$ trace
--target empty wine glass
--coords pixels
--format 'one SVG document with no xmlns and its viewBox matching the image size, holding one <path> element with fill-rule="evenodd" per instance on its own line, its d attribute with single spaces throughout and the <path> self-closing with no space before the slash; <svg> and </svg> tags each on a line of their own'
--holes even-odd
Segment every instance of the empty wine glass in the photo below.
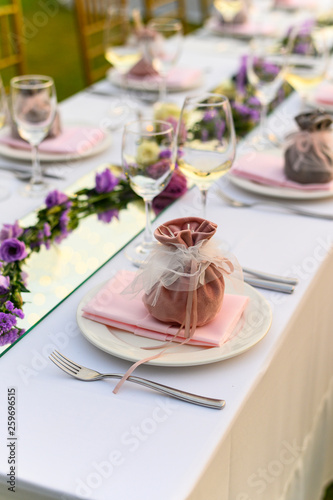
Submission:
<svg viewBox="0 0 333 500">
<path fill-rule="evenodd" d="M 136 247 L 130 246 L 126 251 L 126 255 L 134 264 L 138 265 L 142 264 L 148 255 L 154 242 L 151 225 L 151 208 L 153 198 L 163 191 L 169 182 L 175 165 L 176 143 L 173 127 L 169 123 L 162 121 L 137 120 L 126 124 L 123 135 L 122 146 L 122 163 L 124 172 L 134 192 L 138 194 L 145 201 L 146 224 L 143 239 Z"/>
<path fill-rule="evenodd" d="M 55 87 L 53 79 L 47 76 L 35 75 L 27 75 L 13 78 L 10 83 L 11 99 L 11 111 L 13 120 L 17 127 L 19 135 L 31 145 L 32 151 L 32 176 L 29 184 L 25 187 L 24 194 L 31 196 L 38 196 L 44 194 L 50 187 L 44 182 L 38 152 L 38 147 L 42 141 L 48 134 L 53 123 L 56 112 L 57 101 Z"/>
<path fill-rule="evenodd" d="M 301 99 L 301 111 L 304 111 L 308 97 L 311 93 L 325 78 L 329 65 L 329 55 L 328 44 L 326 38 L 326 32 L 323 28 L 319 27 L 312 21 L 295 26 L 288 35 L 287 49 L 284 76 L 285 80 L 297 91 Z"/>
<path fill-rule="evenodd" d="M 176 63 L 181 52 L 183 33 L 182 23 L 175 19 L 161 18 L 157 18 L 151 20 L 148 24 L 148 29 L 150 30 L 151 36 L 145 38 L 142 45 L 144 54 L 147 60 L 152 64 L 154 69 L 158 72 L 161 78 L 159 88 L 159 102 L 165 102 L 167 94 L 167 78 L 171 69 Z"/>
<path fill-rule="evenodd" d="M 227 173 L 233 164 L 236 148 L 236 138 L 231 108 L 228 98 L 222 95 L 206 93 L 196 96 L 186 98 L 182 110 L 179 122 L 177 139 L 179 152 L 177 161 L 180 169 L 188 179 L 193 181 L 201 191 L 204 217 L 206 210 L 208 189 L 216 180 Z"/>
<path fill-rule="evenodd" d="M 250 46 L 250 52 L 247 58 L 247 77 L 250 84 L 254 87 L 256 96 L 260 103 L 261 107 L 259 130 L 252 140 L 253 144 L 261 148 L 279 144 L 278 140 L 273 133 L 267 130 L 267 116 L 269 104 L 274 100 L 283 81 L 284 47 L 275 38 L 257 38 L 252 40 Z"/>
<path fill-rule="evenodd" d="M 0 76 L 0 130 L 4 127 L 6 123 L 7 113 L 7 100 L 5 91 L 2 80 L 1 75 Z M 9 195 L 10 194 L 8 190 L 2 186 L 0 186 L 0 201 L 7 199 Z"/>
</svg>

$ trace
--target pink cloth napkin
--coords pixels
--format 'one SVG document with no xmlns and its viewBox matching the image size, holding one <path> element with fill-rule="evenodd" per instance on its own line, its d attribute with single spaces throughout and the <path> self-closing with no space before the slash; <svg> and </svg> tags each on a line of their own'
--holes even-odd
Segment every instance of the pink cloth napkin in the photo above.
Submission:
<svg viewBox="0 0 333 500">
<path fill-rule="evenodd" d="M 321 184 L 301 184 L 287 179 L 284 173 L 284 162 L 283 157 L 276 156 L 268 153 L 250 153 L 238 159 L 234 164 L 230 171 L 235 176 L 253 181 L 269 186 L 283 187 L 307 191 L 322 190 L 333 190 L 333 181 Z"/>
<path fill-rule="evenodd" d="M 194 85 L 194 84 L 202 79 L 202 73 L 201 69 L 180 67 L 175 67 L 170 70 L 167 79 L 167 86 L 170 88 L 186 87 Z M 140 76 L 132 75 L 128 75 L 128 80 L 139 81 L 153 83 L 157 83 L 161 80 L 159 75 L 148 75 L 144 77 Z"/>
<path fill-rule="evenodd" d="M 39 146 L 39 151 L 44 153 L 57 154 L 76 154 L 80 155 L 89 150 L 101 142 L 106 137 L 103 131 L 97 128 L 89 127 L 65 127 L 58 137 L 45 139 Z M 28 143 L 20 139 L 14 138 L 9 134 L 0 137 L 0 143 L 15 149 L 26 150 L 32 149 Z"/>
<path fill-rule="evenodd" d="M 120 293 L 134 280 L 135 272 L 122 270 L 118 272 L 89 302 L 83 309 L 83 316 L 97 322 L 131 332 L 136 335 L 162 341 L 171 340 L 178 331 L 178 327 L 158 321 L 150 315 L 143 304 L 140 294 L 136 296 Z M 188 343 L 194 345 L 217 347 L 223 344 L 230 336 L 241 317 L 250 298 L 243 296 L 226 294 L 220 311 L 213 321 L 206 325 L 197 328 L 194 335 Z M 180 334 L 174 341 L 181 342 L 185 340 Z"/>
<path fill-rule="evenodd" d="M 333 105 L 333 83 L 326 82 L 320 85 L 319 85 L 315 92 L 314 97 L 315 101 L 319 104 L 328 105 Z"/>
<path fill-rule="evenodd" d="M 249 20 L 244 23 L 234 24 L 225 24 L 221 23 L 219 19 L 215 17 L 213 17 L 208 20 L 207 25 L 208 29 L 219 32 L 222 34 L 235 34 L 247 36 L 258 35 L 269 35 L 274 32 L 274 28 L 268 24 L 264 23 L 255 23 Z"/>
</svg>

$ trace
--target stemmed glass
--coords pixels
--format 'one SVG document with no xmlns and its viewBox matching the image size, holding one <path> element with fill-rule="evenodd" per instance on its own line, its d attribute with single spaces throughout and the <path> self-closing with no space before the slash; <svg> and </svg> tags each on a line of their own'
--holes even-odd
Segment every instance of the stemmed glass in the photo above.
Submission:
<svg viewBox="0 0 333 500">
<path fill-rule="evenodd" d="M 5 91 L 2 80 L 0 74 L 0 130 L 5 126 L 7 115 L 7 100 Z M 8 190 L 1 186 L 0 189 L 0 201 L 4 200 L 4 199 L 8 198 L 9 194 Z"/>
<path fill-rule="evenodd" d="M 308 97 L 311 93 L 325 78 L 329 65 L 329 53 L 325 30 L 313 24 L 313 22 L 308 22 L 294 27 L 291 31 L 288 37 L 284 75 L 285 80 L 298 92 L 301 98 L 301 111 L 304 111 Z"/>
<path fill-rule="evenodd" d="M 183 36 L 183 31 L 182 24 L 179 20 L 164 18 L 157 18 L 151 20 L 147 25 L 150 32 L 156 36 L 145 37 L 142 45 L 144 54 L 147 60 L 152 63 L 153 67 L 159 74 L 161 78 L 159 88 L 159 102 L 165 102 L 167 95 L 167 78 L 170 71 L 177 61 L 181 52 Z"/>
<path fill-rule="evenodd" d="M 122 163 L 124 172 L 134 192 L 138 194 L 145 201 L 146 224 L 143 239 L 137 246 L 128 248 L 126 252 L 127 257 L 136 265 L 142 264 L 148 255 L 154 242 L 151 224 L 151 208 L 153 198 L 163 191 L 169 182 L 175 165 L 176 145 L 176 141 L 173 128 L 169 123 L 162 121 L 137 120 L 126 124 L 123 135 L 122 144 Z"/>
<path fill-rule="evenodd" d="M 38 147 L 49 132 L 53 123 L 56 112 L 57 101 L 55 87 L 53 79 L 47 76 L 35 75 L 27 75 L 13 78 L 10 83 L 11 99 L 11 111 L 13 120 L 16 124 L 19 135 L 31 145 L 32 151 L 32 176 L 30 182 L 25 188 L 24 193 L 28 196 L 38 196 L 44 194 L 50 187 L 44 182 L 38 152 Z"/>
<path fill-rule="evenodd" d="M 285 48 L 277 40 L 265 37 L 252 40 L 250 46 L 250 52 L 247 58 L 247 77 L 250 84 L 254 87 L 256 96 L 260 102 L 261 108 L 259 130 L 258 134 L 253 137 L 252 143 L 260 148 L 264 148 L 267 146 L 278 145 L 279 142 L 275 135 L 267 130 L 267 120 L 268 106 L 274 100 L 283 81 L 283 69 Z"/>
<path fill-rule="evenodd" d="M 206 93 L 197 96 L 187 97 L 183 105 L 179 122 L 177 139 L 179 151 L 179 157 L 177 161 L 180 169 L 188 179 L 193 181 L 198 187 L 201 193 L 204 217 L 206 213 L 207 197 L 208 190 L 215 180 L 226 174 L 230 169 L 234 160 L 236 149 L 236 138 L 231 108 L 228 98 L 222 95 Z"/>
<path fill-rule="evenodd" d="M 107 9 L 106 14 L 104 30 L 104 52 L 106 60 L 109 62 L 116 72 L 115 77 L 120 79 L 120 85 L 121 93 L 119 99 L 115 99 L 109 111 L 109 115 L 112 119 L 111 128 L 115 129 L 124 122 L 129 120 L 131 114 L 136 106 L 130 100 L 128 95 L 124 95 L 128 89 L 128 79 L 127 74 L 130 69 L 139 61 L 142 56 L 139 39 L 142 27 L 139 17 L 130 13 L 129 9 L 113 6 Z"/>
<path fill-rule="evenodd" d="M 240 11 L 244 8 L 245 2 L 244 0 L 214 0 L 214 6 L 222 16 L 224 21 L 227 23 L 232 23 L 235 18 Z"/>
</svg>

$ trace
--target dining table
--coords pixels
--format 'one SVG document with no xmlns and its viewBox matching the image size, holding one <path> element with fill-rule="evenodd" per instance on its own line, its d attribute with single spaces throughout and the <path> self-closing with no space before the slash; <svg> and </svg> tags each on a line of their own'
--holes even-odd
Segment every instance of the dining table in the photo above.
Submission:
<svg viewBox="0 0 333 500">
<path fill-rule="evenodd" d="M 75 283 L 46 310 L 38 291 L 31 300 L 35 310 L 26 318 L 32 324 L 19 341 L 3 350 L 0 362 L 0 498 L 22 500 L 54 499 L 135 500 L 320 500 L 325 487 L 333 478 L 333 221 L 293 214 L 283 208 L 289 205 L 333 216 L 333 192 L 326 196 L 303 198 L 278 197 L 279 206 L 237 208 L 226 203 L 219 191 L 243 201 L 273 201 L 268 193 L 258 193 L 236 185 L 228 174 L 216 181 L 209 191 L 206 218 L 217 224 L 216 236 L 225 250 L 236 256 L 241 266 L 299 280 L 291 294 L 257 288 L 254 292 L 258 298 L 248 318 L 250 329 L 256 330 L 264 314 L 266 327 L 255 341 L 247 342 L 247 331 L 242 332 L 245 347 L 218 358 L 205 349 L 185 346 L 175 362 L 144 363 L 136 369 L 135 375 L 196 394 L 225 400 L 225 408 L 218 410 L 191 404 L 126 381 L 117 394 L 113 393 L 115 381 L 106 380 L 88 384 L 63 373 L 48 358 L 55 349 L 77 363 L 103 373 L 125 373 L 133 363 L 125 351 L 132 349 L 130 340 L 112 353 L 80 330 L 77 311 L 86 297 L 121 270 L 136 271 L 136 267 L 126 258 L 125 251 L 129 241 L 136 242 L 144 226 L 144 215 L 127 234 L 131 222 L 120 218 L 103 227 L 103 237 L 98 236 L 98 225 L 104 224 L 95 220 L 87 235 L 82 235 L 79 246 L 87 248 L 85 275 L 77 270 Z M 168 99 L 181 106 L 185 96 L 212 89 L 238 71 L 240 58 L 249 51 L 248 40 L 221 36 L 203 28 L 185 37 L 178 65 L 202 70 L 202 79 L 198 87 L 168 93 Z M 61 162 L 44 162 L 45 172 L 63 175 L 62 179 L 50 179 L 53 189 L 70 193 L 107 164 L 121 165 L 121 142 L 123 122 L 109 130 L 110 144 L 98 154 Z M 63 123 L 89 124 L 103 129 L 117 98 L 122 103 L 119 89 L 106 79 L 59 103 L 59 112 Z M 22 182 L 6 171 L 0 171 L 1 183 L 9 192 L 8 198 L 0 202 L 0 220 L 2 224 L 23 220 L 43 204 L 43 198 L 22 197 Z M 179 217 L 202 217 L 199 189 L 193 187 L 153 219 L 153 227 Z M 295 128 L 294 117 L 299 110 L 300 98 L 293 92 L 269 115 L 269 126 L 282 137 Z M 148 91 L 131 95 L 131 106 L 140 110 L 140 116 L 152 117 L 152 104 L 146 98 L 155 94 Z M 53 249 L 49 268 L 62 276 L 61 250 Z M 15 168 L 30 164 L 1 154 L 0 166 Z M 10 395 L 15 395 L 14 434 L 9 416 Z M 75 249 L 65 267 L 74 269 L 79 255 Z M 247 145 L 251 133 L 238 143 L 237 156 Z M 94 262 L 94 254 L 101 249 L 102 261 Z M 118 237 L 121 246 L 114 246 Z"/>
</svg>

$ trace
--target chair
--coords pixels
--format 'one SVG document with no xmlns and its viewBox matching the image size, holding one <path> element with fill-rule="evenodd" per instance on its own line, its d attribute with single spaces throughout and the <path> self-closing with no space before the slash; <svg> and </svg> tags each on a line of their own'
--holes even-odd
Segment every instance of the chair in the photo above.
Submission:
<svg viewBox="0 0 333 500">
<path fill-rule="evenodd" d="M 103 39 L 104 35 L 105 15 L 107 8 L 112 5 L 122 7 L 126 7 L 126 0 L 115 0 L 113 3 L 109 0 L 75 0 L 75 4 L 76 16 L 80 46 L 82 56 L 84 73 L 86 84 L 89 85 L 104 77 L 107 70 L 110 66 L 106 61 L 104 55 L 104 46 Z"/>
<path fill-rule="evenodd" d="M 18 74 L 24 74 L 25 70 L 24 54 L 23 51 L 24 38 L 22 34 L 22 14 L 20 0 L 7 0 L 6 5 L 0 5 L 0 70 L 5 86 L 12 77 Z"/>
<path fill-rule="evenodd" d="M 166 17 L 175 18 L 181 20 L 183 24 L 185 33 L 187 31 L 186 12 L 186 7 L 185 0 L 169 1 L 171 0 L 144 0 L 143 3 L 144 5 L 145 19 L 149 20 L 154 17 Z"/>
</svg>

